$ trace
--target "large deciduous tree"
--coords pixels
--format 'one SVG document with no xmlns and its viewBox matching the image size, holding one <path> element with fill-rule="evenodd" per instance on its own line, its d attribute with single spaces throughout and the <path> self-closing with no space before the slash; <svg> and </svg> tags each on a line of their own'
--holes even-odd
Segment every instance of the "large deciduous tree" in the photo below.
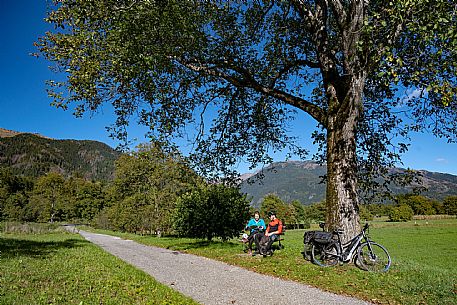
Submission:
<svg viewBox="0 0 457 305">
<path fill-rule="evenodd" d="M 30 208 L 32 212 L 36 217 L 38 221 L 43 222 L 47 221 L 52 223 L 55 221 L 59 221 L 66 218 L 65 211 L 68 211 L 67 207 L 68 203 L 65 197 L 64 190 L 65 178 L 60 174 L 55 172 L 51 172 L 38 178 L 35 184 L 30 201 Z"/>
<path fill-rule="evenodd" d="M 50 82 L 55 105 L 62 108 L 74 107 L 76 115 L 96 110 L 104 103 L 112 103 L 118 117 L 113 132 L 122 138 L 125 134 L 123 128 L 134 117 L 150 128 L 152 135 L 167 137 L 189 133 L 189 123 L 195 123 L 196 156 L 206 163 L 205 169 L 217 174 L 214 169 L 232 168 L 242 156 L 254 165 L 270 161 L 270 153 L 288 148 L 293 153 L 304 153 L 287 131 L 287 122 L 298 114 L 306 113 L 316 120 L 317 128 L 313 135 L 320 148 L 320 159 L 327 164 L 327 221 L 329 228 L 342 227 L 349 237 L 359 229 L 358 201 L 358 181 L 361 173 L 364 178 L 387 172 L 383 169 L 396 163 L 407 147 L 394 136 L 407 136 L 407 131 L 429 129 L 437 135 L 456 139 L 456 4 L 450 0 L 254 0 L 250 1 L 166 0 L 160 1 L 148 0 L 54 0 L 56 6 L 50 11 L 47 21 L 55 25 L 56 30 L 48 33 L 37 42 L 39 52 L 67 76 L 62 82 Z M 400 88 L 411 94 L 402 98 Z M 205 114 L 216 116 L 210 123 Z M 207 163 L 218 165 L 214 168 Z"/>
<path fill-rule="evenodd" d="M 115 203 L 108 210 L 115 229 L 132 232 L 147 231 L 154 232 L 158 234 L 171 232 L 172 226 L 172 216 L 178 197 L 188 191 L 192 190 L 199 182 L 198 176 L 191 170 L 182 156 L 175 150 L 166 151 L 158 142 L 146 145 L 140 145 L 137 152 L 121 156 L 116 162 L 115 178 L 113 183 L 114 199 Z"/>
</svg>

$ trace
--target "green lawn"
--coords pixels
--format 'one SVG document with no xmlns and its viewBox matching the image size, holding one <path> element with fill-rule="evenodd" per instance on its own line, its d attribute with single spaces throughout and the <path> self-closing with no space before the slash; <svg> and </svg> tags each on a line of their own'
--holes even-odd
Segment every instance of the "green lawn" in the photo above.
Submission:
<svg viewBox="0 0 457 305">
<path fill-rule="evenodd" d="M 36 234 L 6 234 L 0 233 L 0 304 L 16 305 L 33 304 L 74 304 L 79 305 L 90 304 L 198 304 L 192 300 L 157 282 L 151 277 L 105 252 L 98 247 L 86 241 L 78 235 L 60 232 Z"/>
<path fill-rule="evenodd" d="M 323 289 L 341 294 L 349 295 L 377 303 L 404 304 L 457 304 L 457 219 L 448 219 L 446 220 L 433 220 L 402 223 L 372 222 L 370 234 L 374 240 L 384 245 L 389 251 L 392 257 L 393 263 L 390 271 L 384 274 L 371 273 L 360 270 L 352 265 L 337 266 L 332 268 L 322 268 L 314 265 L 304 260 L 300 253 L 303 249 L 303 230 L 288 231 L 285 236 L 285 249 L 278 251 L 271 257 L 264 258 L 248 256 L 242 252 L 242 246 L 236 241 L 225 243 L 215 241 L 210 243 L 200 240 L 162 237 L 163 238 L 136 236 L 129 234 L 116 234 L 145 244 L 154 245 L 204 256 L 247 268 L 262 273 L 274 275 L 315 286 Z"/>
<path fill-rule="evenodd" d="M 242 252 L 242 245 L 236 241 L 223 243 L 218 241 L 210 242 L 192 239 L 164 237 L 160 238 L 102 231 L 97 232 L 112 234 L 135 240 L 139 242 L 208 257 L 256 271 L 312 285 L 336 293 L 354 296 L 376 303 L 403 304 L 457 304 L 457 219 L 447 219 L 398 223 L 372 222 L 370 234 L 374 240 L 386 246 L 392 256 L 393 264 L 390 271 L 384 274 L 368 273 L 350 265 L 322 268 L 305 261 L 300 253 L 303 249 L 303 230 L 290 231 L 286 232 L 284 244 L 286 248 L 267 258 L 248 256 Z M 80 236 L 61 232 L 35 235 L 17 234 L 0 234 L 0 304 L 193 304 L 190 300 L 156 282 L 150 277 L 85 241 Z"/>
</svg>

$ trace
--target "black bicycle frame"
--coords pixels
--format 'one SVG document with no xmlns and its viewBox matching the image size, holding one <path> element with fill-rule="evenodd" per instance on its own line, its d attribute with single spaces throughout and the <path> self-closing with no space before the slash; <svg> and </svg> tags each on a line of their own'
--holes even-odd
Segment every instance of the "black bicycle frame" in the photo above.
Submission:
<svg viewBox="0 0 457 305">
<path fill-rule="evenodd" d="M 338 232 L 334 232 L 337 234 L 338 238 L 338 256 L 340 261 L 346 262 L 351 260 L 355 252 L 360 245 L 363 238 L 367 239 L 365 233 L 365 228 L 363 228 L 361 232 L 350 240 L 350 241 L 344 244 L 341 242 L 340 233 Z"/>
</svg>

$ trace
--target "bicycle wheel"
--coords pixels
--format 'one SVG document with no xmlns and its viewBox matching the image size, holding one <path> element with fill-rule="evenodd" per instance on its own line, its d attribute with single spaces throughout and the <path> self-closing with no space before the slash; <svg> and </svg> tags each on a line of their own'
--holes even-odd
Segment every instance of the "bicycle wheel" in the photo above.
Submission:
<svg viewBox="0 0 457 305">
<path fill-rule="evenodd" d="M 311 258 L 314 263 L 320 266 L 324 267 L 333 266 L 337 264 L 338 262 L 338 253 L 336 245 L 332 243 L 328 245 L 314 245 L 313 243 L 311 250 Z"/>
<path fill-rule="evenodd" d="M 362 269 L 367 271 L 376 272 L 387 272 L 391 265 L 391 258 L 388 252 L 383 246 L 378 244 L 374 242 L 364 242 L 360 247 L 357 254 L 357 258 L 358 266 Z"/>
</svg>

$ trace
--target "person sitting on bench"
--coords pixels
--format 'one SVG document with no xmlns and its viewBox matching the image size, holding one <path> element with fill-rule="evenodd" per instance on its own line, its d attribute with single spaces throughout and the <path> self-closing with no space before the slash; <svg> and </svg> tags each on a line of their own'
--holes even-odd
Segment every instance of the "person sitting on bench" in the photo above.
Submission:
<svg viewBox="0 0 457 305">
<path fill-rule="evenodd" d="M 245 230 L 250 230 L 250 234 L 247 239 L 248 245 L 248 254 L 251 255 L 252 253 L 252 244 L 254 241 L 255 235 L 259 234 L 265 229 L 266 225 L 263 219 L 260 218 L 260 214 L 258 210 L 254 212 L 254 217 L 250 219 L 245 228 Z"/>
<path fill-rule="evenodd" d="M 281 221 L 277 218 L 276 219 L 276 214 L 274 211 L 270 211 L 268 214 L 270 221 L 264 234 L 257 234 L 255 238 L 256 247 L 261 255 L 265 255 L 269 253 L 271 251 L 271 247 L 274 241 L 279 239 L 281 234 L 283 230 L 283 226 Z M 260 244 L 261 240 L 263 236 L 269 237 L 268 238 L 268 242 L 266 246 L 267 247 L 261 247 Z"/>
</svg>

